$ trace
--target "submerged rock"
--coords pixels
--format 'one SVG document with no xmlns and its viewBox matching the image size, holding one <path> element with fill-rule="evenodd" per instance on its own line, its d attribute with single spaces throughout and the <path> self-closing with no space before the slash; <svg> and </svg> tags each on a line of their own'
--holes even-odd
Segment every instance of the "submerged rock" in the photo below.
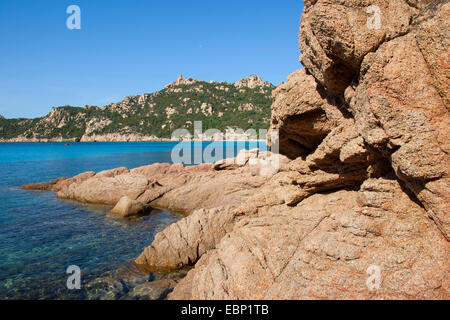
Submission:
<svg viewBox="0 0 450 320">
<path fill-rule="evenodd" d="M 147 282 L 135 287 L 128 295 L 128 299 L 135 300 L 164 300 L 167 296 L 173 289 L 178 282 L 170 279 L 164 279 L 152 282 Z"/>
<path fill-rule="evenodd" d="M 126 262 L 118 267 L 117 269 L 100 274 L 94 279 L 85 281 L 80 291 L 81 297 L 91 300 L 156 300 L 165 299 L 182 277 L 186 275 L 187 271 L 183 270 L 171 272 L 150 273 L 139 268 L 130 262 Z"/>
</svg>

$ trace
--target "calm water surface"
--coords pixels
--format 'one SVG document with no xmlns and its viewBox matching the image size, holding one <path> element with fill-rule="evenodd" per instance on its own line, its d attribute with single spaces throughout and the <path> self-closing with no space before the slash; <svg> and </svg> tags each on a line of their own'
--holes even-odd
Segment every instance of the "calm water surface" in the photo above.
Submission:
<svg viewBox="0 0 450 320">
<path fill-rule="evenodd" d="M 63 143 L 0 143 L 0 299 L 117 299 L 129 297 L 135 285 L 147 281 L 177 277 L 177 275 L 152 275 L 142 274 L 131 265 L 130 261 L 137 257 L 152 241 L 156 233 L 181 217 L 166 211 L 155 211 L 148 216 L 125 219 L 107 214 L 111 207 L 84 205 L 74 202 L 58 200 L 54 193 L 21 190 L 19 186 L 29 183 L 49 181 L 61 176 L 72 176 L 85 171 L 98 171 L 123 166 L 132 168 L 157 162 L 171 162 L 171 150 L 177 144 L 170 142 L 143 142 L 141 143 L 72 143 L 68 146 Z M 82 271 L 82 290 L 73 291 L 66 289 L 66 268 L 71 265 L 78 265 Z M 239 143 L 227 143 L 227 148 L 233 148 L 235 154 L 241 148 L 255 147 Z M 203 143 L 202 149 L 210 143 Z"/>
</svg>

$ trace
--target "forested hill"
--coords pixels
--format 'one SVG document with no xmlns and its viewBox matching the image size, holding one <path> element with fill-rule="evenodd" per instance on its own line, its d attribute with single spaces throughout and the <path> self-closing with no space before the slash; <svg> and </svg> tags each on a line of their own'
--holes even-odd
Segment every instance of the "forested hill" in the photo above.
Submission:
<svg viewBox="0 0 450 320">
<path fill-rule="evenodd" d="M 258 76 L 251 76 L 235 83 L 221 82 L 208 82 L 180 77 L 176 81 L 166 86 L 163 90 L 154 93 L 126 97 L 120 103 L 112 103 L 100 108 L 96 106 L 73 107 L 69 106 L 56 107 L 46 116 L 33 119 L 6 119 L 0 116 L 0 141 L 138 141 L 162 138 L 170 138 L 172 133 L 175 129 L 184 128 L 192 132 L 194 121 L 203 121 L 203 130 L 214 128 L 224 131 L 228 128 L 238 128 L 246 130 L 252 128 L 256 130 L 269 127 L 270 119 L 271 93 L 275 87 L 271 83 L 263 82 Z"/>
</svg>

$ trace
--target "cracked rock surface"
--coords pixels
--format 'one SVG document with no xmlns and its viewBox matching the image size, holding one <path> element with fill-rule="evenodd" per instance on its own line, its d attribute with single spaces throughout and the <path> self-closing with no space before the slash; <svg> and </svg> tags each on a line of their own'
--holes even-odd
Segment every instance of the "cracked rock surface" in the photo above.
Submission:
<svg viewBox="0 0 450 320">
<path fill-rule="evenodd" d="M 367 28 L 367 1 L 307 0 L 301 22 L 300 36 L 301 60 L 306 69 L 296 71 L 273 92 L 272 130 L 280 130 L 280 152 L 290 159 L 285 167 L 237 209 L 243 216 L 213 249 L 204 254 L 170 295 L 169 299 L 449 299 L 449 214 L 450 210 L 449 155 L 449 67 L 448 44 L 450 5 L 448 1 L 372 1 L 381 11 L 381 28 L 373 31 Z M 381 279 L 379 290 L 371 290 L 367 283 L 369 266 L 379 266 Z"/>
<path fill-rule="evenodd" d="M 299 41 L 304 69 L 295 71 L 273 93 L 271 131 L 279 130 L 279 171 L 266 170 L 263 164 L 275 156 L 270 152 L 242 151 L 235 160 L 190 167 L 180 165 L 156 164 L 130 170 L 121 168 L 95 174 L 90 172 L 71 178 L 60 178 L 50 183 L 29 185 L 23 188 L 56 191 L 61 198 L 115 205 L 123 198 L 120 208 L 147 206 L 182 212 L 187 216 L 162 231 L 134 262 L 145 268 L 172 269 L 193 266 L 184 279 L 177 283 L 168 299 L 449 299 L 450 279 L 449 239 L 450 233 L 450 168 L 449 65 L 450 2 L 446 0 L 350 0 L 304 0 L 305 8 L 302 16 Z M 381 28 L 368 29 L 368 5 L 376 5 L 380 10 Z M 370 286 L 368 270 L 374 265 L 381 271 L 377 290 Z"/>
</svg>

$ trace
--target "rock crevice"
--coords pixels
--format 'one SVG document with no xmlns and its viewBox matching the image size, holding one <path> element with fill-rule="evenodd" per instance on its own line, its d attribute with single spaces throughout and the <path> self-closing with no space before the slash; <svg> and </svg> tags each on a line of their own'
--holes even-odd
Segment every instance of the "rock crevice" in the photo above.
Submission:
<svg viewBox="0 0 450 320">
<path fill-rule="evenodd" d="M 449 226 L 449 154 L 448 53 L 448 31 L 449 1 L 374 1 L 381 12 L 381 26 L 376 31 L 367 27 L 367 1 L 308 0 L 301 21 L 300 38 L 301 60 L 306 69 L 296 71 L 273 92 L 271 130 L 280 130 L 280 152 L 290 159 L 286 170 L 277 174 L 241 206 L 244 216 L 214 248 L 204 254 L 168 298 L 219 299 L 373 299 L 449 298 L 448 272 Z M 384 282 L 379 290 L 371 291 L 366 284 L 367 268 L 372 265 L 380 266 Z"/>
<path fill-rule="evenodd" d="M 194 266 L 167 297 L 174 299 L 448 299 L 450 286 L 449 274 L 450 190 L 450 129 L 448 80 L 450 76 L 448 55 L 450 2 L 446 0 L 373 0 L 305 0 L 305 10 L 302 16 L 299 42 L 304 69 L 294 71 L 273 93 L 271 131 L 279 130 L 279 171 L 271 170 L 264 164 L 277 155 L 256 150 L 242 151 L 236 159 L 190 167 L 180 165 L 156 164 L 131 170 L 124 168 L 97 174 L 90 172 L 71 178 L 61 178 L 47 184 L 30 185 L 25 188 L 55 191 L 61 197 L 87 202 L 97 202 L 115 205 L 129 213 L 141 205 L 183 212 L 187 216 L 158 234 L 153 242 L 135 261 L 145 268 L 170 269 Z M 381 15 L 379 28 L 368 28 L 368 5 L 377 5 Z M 374 289 L 368 281 L 368 270 L 374 267 L 380 271 L 380 284 Z"/>
</svg>

